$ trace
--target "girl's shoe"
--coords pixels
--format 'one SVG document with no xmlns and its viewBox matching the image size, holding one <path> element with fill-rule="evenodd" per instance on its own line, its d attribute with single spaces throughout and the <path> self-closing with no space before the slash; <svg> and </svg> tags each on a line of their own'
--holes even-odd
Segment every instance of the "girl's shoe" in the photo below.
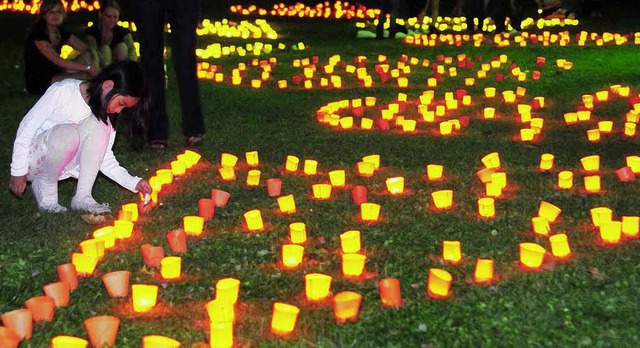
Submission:
<svg viewBox="0 0 640 348">
<path fill-rule="evenodd" d="M 107 204 L 102 204 L 97 202 L 94 198 L 90 196 L 86 196 L 81 198 L 74 197 L 72 198 L 71 205 L 72 209 L 84 211 L 96 214 L 102 214 L 111 212 L 110 206 Z"/>
<path fill-rule="evenodd" d="M 202 145 L 203 140 L 202 136 L 198 135 L 193 135 L 195 136 L 189 136 L 185 138 L 185 142 L 186 146 L 191 147 L 196 147 Z"/>
</svg>

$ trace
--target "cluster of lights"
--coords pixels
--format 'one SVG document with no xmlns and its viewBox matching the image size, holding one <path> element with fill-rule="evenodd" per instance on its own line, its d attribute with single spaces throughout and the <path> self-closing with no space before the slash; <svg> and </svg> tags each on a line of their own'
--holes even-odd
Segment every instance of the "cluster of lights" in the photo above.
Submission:
<svg viewBox="0 0 640 348">
<path fill-rule="evenodd" d="M 3 0 L 0 4 L 0 12 L 4 11 L 34 14 L 38 14 L 42 1 L 40 0 L 29 1 L 27 4 L 24 0 Z M 65 0 L 62 0 L 62 4 L 67 11 L 77 12 L 82 10 L 87 11 L 100 10 L 100 4 L 99 0 L 90 1 L 78 0 L 69 1 Z"/>
<path fill-rule="evenodd" d="M 208 19 L 204 19 L 196 30 L 197 35 L 202 36 L 216 36 L 228 38 L 257 39 L 265 38 L 266 39 L 274 40 L 278 38 L 277 32 L 263 19 L 256 19 L 254 24 L 248 21 L 241 21 L 239 24 L 225 19 L 213 22 Z"/>
<path fill-rule="evenodd" d="M 525 47 L 529 45 L 556 46 L 564 47 L 574 45 L 581 47 L 589 45 L 601 46 L 608 45 L 613 45 L 620 46 L 629 44 L 640 45 L 640 33 L 623 34 L 617 33 L 602 33 L 604 34 L 583 32 L 578 33 L 573 36 L 570 32 L 566 31 L 555 33 L 548 31 L 544 31 L 541 33 L 536 33 L 522 32 L 514 35 L 506 34 L 500 34 L 486 35 L 482 33 L 470 34 L 449 33 L 439 34 L 415 34 L 407 36 L 404 40 L 407 44 L 424 47 L 434 47 L 439 45 L 452 46 L 461 46 L 466 43 L 470 43 L 474 47 L 479 47 L 492 44 L 498 47 L 507 47 L 512 45 L 516 45 L 520 47 Z"/>
<path fill-rule="evenodd" d="M 594 92 L 596 93 L 582 95 L 581 103 L 574 112 L 569 112 L 564 114 L 565 125 L 592 124 L 596 127 L 587 130 L 586 134 L 588 141 L 595 143 L 599 142 L 603 136 L 607 136 L 613 134 L 622 134 L 627 137 L 634 137 L 636 134 L 637 125 L 640 120 L 640 96 L 635 96 L 631 94 L 630 86 L 612 85 L 607 89 Z M 601 104 L 611 102 L 615 97 L 629 102 L 630 108 L 625 115 L 625 120 L 623 124 L 618 125 L 619 129 L 615 129 L 613 120 L 604 120 L 603 117 L 598 117 L 598 111 L 596 107 Z"/>
<path fill-rule="evenodd" d="M 321 2 L 312 7 L 299 2 L 292 5 L 288 6 L 283 3 L 277 3 L 273 5 L 271 9 L 260 8 L 255 5 L 250 5 L 245 7 L 241 5 L 234 5 L 230 7 L 230 11 L 235 14 L 246 15 L 272 16 L 285 17 L 310 18 L 316 18 L 349 19 L 353 18 L 364 19 L 376 19 L 381 10 L 377 9 L 368 9 L 364 6 L 360 4 L 350 4 L 349 2 L 337 0 L 331 2 L 327 1 Z"/>
</svg>

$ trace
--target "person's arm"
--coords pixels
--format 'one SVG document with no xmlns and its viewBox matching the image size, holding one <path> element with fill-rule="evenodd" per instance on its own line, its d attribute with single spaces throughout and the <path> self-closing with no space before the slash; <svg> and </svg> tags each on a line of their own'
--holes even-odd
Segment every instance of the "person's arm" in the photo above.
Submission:
<svg viewBox="0 0 640 348">
<path fill-rule="evenodd" d="M 123 41 L 126 45 L 128 49 L 129 53 L 129 59 L 136 61 L 138 60 L 138 55 L 135 46 L 132 34 L 128 32 L 128 34 L 124 36 Z"/>
<path fill-rule="evenodd" d="M 89 65 L 85 65 L 75 62 L 71 60 L 66 60 L 61 57 L 53 48 L 50 42 L 45 40 L 40 41 L 34 41 L 34 44 L 43 56 L 56 65 L 65 70 L 89 72 L 97 69 Z"/>
<path fill-rule="evenodd" d="M 142 191 L 147 187 L 141 182 L 142 178 L 136 176 L 132 176 L 125 168 L 121 166 L 115 157 L 112 149 L 115 139 L 116 132 L 112 131 L 107 149 L 102 163 L 100 169 L 101 172 L 112 180 L 133 193 L 140 191 L 144 193 L 151 193 Z"/>
</svg>

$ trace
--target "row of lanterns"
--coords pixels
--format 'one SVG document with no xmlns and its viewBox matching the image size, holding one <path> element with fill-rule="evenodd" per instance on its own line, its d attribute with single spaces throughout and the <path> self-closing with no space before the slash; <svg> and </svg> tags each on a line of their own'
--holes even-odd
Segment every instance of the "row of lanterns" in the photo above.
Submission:
<svg viewBox="0 0 640 348">
<path fill-rule="evenodd" d="M 40 13 L 39 12 L 42 1 L 29 1 L 25 2 L 24 0 L 3 0 L 0 4 L 0 12 L 4 11 L 34 14 Z M 66 0 L 62 0 L 63 6 L 69 11 L 76 12 L 81 10 L 92 11 L 101 9 L 99 0 L 88 1 L 82 0 L 74 0 L 70 1 Z"/>
</svg>

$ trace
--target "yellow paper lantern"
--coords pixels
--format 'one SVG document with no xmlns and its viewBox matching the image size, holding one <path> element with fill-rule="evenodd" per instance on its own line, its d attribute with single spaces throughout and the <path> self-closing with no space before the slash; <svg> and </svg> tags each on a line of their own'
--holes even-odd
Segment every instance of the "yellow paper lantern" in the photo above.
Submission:
<svg viewBox="0 0 640 348">
<path fill-rule="evenodd" d="M 92 238 L 79 243 L 80 248 L 83 254 L 92 257 L 99 259 L 103 257 L 105 252 L 105 248 L 104 246 L 105 240 L 101 239 Z"/>
<path fill-rule="evenodd" d="M 596 193 L 600 192 L 601 188 L 601 177 L 598 175 L 590 175 L 588 176 L 584 176 L 583 181 L 584 179 L 585 190 L 589 193 Z"/>
<path fill-rule="evenodd" d="M 223 181 L 231 181 L 236 180 L 236 176 L 235 171 L 233 167 L 222 167 L 218 169 L 220 175 Z"/>
<path fill-rule="evenodd" d="M 208 302 L 206 306 L 207 313 L 211 323 L 233 323 L 235 320 L 235 308 L 234 303 L 218 298 Z"/>
<path fill-rule="evenodd" d="M 238 157 L 232 154 L 228 153 L 222 153 L 221 156 L 221 166 L 223 167 L 227 167 L 234 168 L 238 160 Z"/>
<path fill-rule="evenodd" d="M 558 187 L 562 189 L 570 189 L 573 185 L 573 173 L 570 171 L 562 171 L 558 173 Z"/>
<path fill-rule="evenodd" d="M 260 211 L 256 209 L 252 210 L 251 210 L 244 213 L 244 218 L 247 225 L 247 228 L 251 231 L 259 231 L 263 230 L 264 226 Z"/>
<path fill-rule="evenodd" d="M 104 248 L 108 250 L 108 249 L 112 249 L 115 245 L 115 232 L 113 226 L 105 226 L 94 231 L 93 234 L 94 239 L 100 240 L 104 240 Z"/>
<path fill-rule="evenodd" d="M 453 278 L 451 274 L 447 271 L 442 269 L 436 268 L 430 268 L 428 272 L 427 285 L 427 292 L 429 297 L 437 299 L 442 299 L 446 298 L 450 296 L 450 291 L 451 283 Z"/>
<path fill-rule="evenodd" d="M 287 195 L 281 196 L 276 199 L 279 207 L 279 209 L 282 213 L 287 214 L 292 214 L 296 212 L 296 207 L 295 200 L 293 194 L 291 194 Z"/>
<path fill-rule="evenodd" d="M 358 293 L 351 291 L 343 291 L 338 293 L 333 297 L 334 307 L 334 315 L 336 322 L 341 323 L 348 321 L 355 321 L 358 315 L 362 299 L 362 295 Z"/>
<path fill-rule="evenodd" d="M 331 185 L 335 187 L 344 187 L 345 185 L 345 171 L 343 170 L 334 170 L 329 172 L 329 176 Z"/>
<path fill-rule="evenodd" d="M 546 219 L 551 223 L 555 222 L 562 210 L 558 207 L 552 204 L 545 201 L 541 201 L 539 205 L 538 214 L 538 216 Z"/>
<path fill-rule="evenodd" d="M 279 302 L 275 302 L 273 305 L 272 317 L 271 322 L 271 333 L 278 336 L 285 336 L 291 334 L 296 326 L 298 315 L 300 311 L 298 307 L 291 305 Z"/>
<path fill-rule="evenodd" d="M 581 165 L 582 163 L 583 169 L 587 172 L 595 172 L 599 170 L 600 166 L 600 156 L 598 155 L 589 155 L 591 156 L 586 156 L 580 159 Z"/>
<path fill-rule="evenodd" d="M 289 154 L 286 158 L 285 169 L 287 172 L 291 172 L 293 173 L 297 171 L 299 163 L 299 158 L 295 156 Z"/>
<path fill-rule="evenodd" d="M 72 253 L 72 258 L 71 262 L 75 267 L 78 275 L 92 275 L 98 262 L 98 258 L 93 256 L 82 253 Z"/>
<path fill-rule="evenodd" d="M 298 267 L 302 262 L 303 257 L 304 253 L 304 247 L 300 245 L 294 244 L 286 244 L 282 246 L 281 254 L 283 266 L 287 269 L 294 269 Z"/>
<path fill-rule="evenodd" d="M 316 302 L 321 301 L 329 297 L 332 279 L 332 277 L 328 275 L 319 273 L 311 273 L 305 275 L 305 294 L 308 301 L 312 302 Z"/>
<path fill-rule="evenodd" d="M 131 221 L 123 220 L 116 220 L 115 219 L 113 229 L 114 227 L 115 237 L 118 239 L 126 239 L 131 237 L 134 225 Z"/>
<path fill-rule="evenodd" d="M 476 262 L 473 279 L 476 284 L 488 284 L 492 282 L 494 278 L 494 261 L 490 259 L 477 258 Z"/>
<path fill-rule="evenodd" d="M 366 256 L 361 254 L 353 253 L 347 253 L 342 255 L 342 270 L 343 276 L 348 277 L 359 277 L 363 273 L 366 260 Z"/>
<path fill-rule="evenodd" d="M 557 235 L 549 236 L 549 240 L 551 248 L 551 252 L 555 259 L 563 260 L 568 258 L 571 254 L 570 245 L 569 247 L 568 238 L 566 234 L 555 234 Z"/>
<path fill-rule="evenodd" d="M 321 200 L 326 200 L 330 198 L 331 194 L 332 185 L 328 184 L 313 184 L 312 187 L 313 194 L 314 198 Z"/>
<path fill-rule="evenodd" d="M 611 244 L 616 244 L 620 242 L 622 234 L 622 223 L 619 221 L 607 221 L 609 222 L 604 222 L 600 224 L 599 228 L 600 236 L 603 242 Z"/>
<path fill-rule="evenodd" d="M 361 204 L 360 205 L 360 212 L 361 218 L 363 221 L 370 222 L 374 222 L 379 220 L 379 217 L 381 206 L 377 204 L 369 202 L 365 202 Z"/>
<path fill-rule="evenodd" d="M 480 216 L 482 217 L 491 218 L 495 217 L 495 206 L 494 199 L 490 197 L 483 197 L 485 198 L 480 198 L 477 203 L 478 205 L 478 211 Z"/>
<path fill-rule="evenodd" d="M 182 261 L 181 257 L 175 256 L 164 257 L 161 261 L 161 274 L 163 279 L 168 280 L 172 280 L 180 278 L 181 272 L 181 265 Z"/>
<path fill-rule="evenodd" d="M 210 348 L 232 348 L 234 343 L 233 328 L 233 324 L 229 322 L 225 322 L 221 323 L 210 323 Z"/>
<path fill-rule="evenodd" d="M 181 348 L 181 343 L 174 339 L 165 336 L 157 335 L 146 335 L 142 337 L 142 348 Z"/>
<path fill-rule="evenodd" d="M 393 195 L 400 194 L 404 193 L 404 177 L 391 177 L 393 178 L 389 178 L 385 181 L 388 192 Z"/>
<path fill-rule="evenodd" d="M 555 156 L 553 154 L 545 153 L 543 155 L 542 153 L 540 160 L 539 169 L 547 171 L 552 169 L 554 165 L 554 158 Z"/>
<path fill-rule="evenodd" d="M 59 335 L 51 338 L 50 348 L 84 348 L 88 347 L 89 342 L 82 338 L 71 336 L 63 335 Z"/>
<path fill-rule="evenodd" d="M 452 207 L 453 199 L 453 190 L 439 190 L 431 193 L 432 199 L 434 204 L 437 209 L 448 209 Z"/>
<path fill-rule="evenodd" d="M 639 229 L 640 217 L 638 216 L 622 216 L 621 223 L 622 224 L 621 229 L 622 233 L 627 237 L 633 238 L 637 237 L 639 233 Z"/>
<path fill-rule="evenodd" d="M 534 233 L 537 235 L 547 237 L 550 233 L 550 231 L 549 220 L 543 217 L 533 217 L 535 218 L 531 218 L 531 221 Z"/>
<path fill-rule="evenodd" d="M 154 308 L 157 300 L 158 290 L 158 286 L 154 285 L 136 284 L 132 284 L 132 294 L 133 308 L 135 312 L 147 312 Z"/>
<path fill-rule="evenodd" d="M 462 259 L 461 246 L 460 241 L 450 241 L 446 240 L 442 242 L 442 257 L 444 261 L 449 263 L 456 264 Z"/>
<path fill-rule="evenodd" d="M 258 166 L 259 164 L 259 158 L 258 151 L 247 151 L 249 152 L 245 152 L 245 159 L 248 165 L 252 167 Z"/>
<path fill-rule="evenodd" d="M 433 181 L 439 180 L 442 178 L 444 165 L 434 164 L 430 164 L 426 166 L 427 176 L 428 180 Z"/>
<path fill-rule="evenodd" d="M 346 254 L 349 253 L 358 253 L 361 248 L 361 234 L 359 230 L 350 230 L 340 234 L 340 239 L 342 252 Z"/>
<path fill-rule="evenodd" d="M 305 223 L 301 222 L 295 222 L 290 224 L 289 225 L 289 236 L 292 243 L 297 244 L 302 244 L 306 242 L 307 238 L 306 227 Z"/>
<path fill-rule="evenodd" d="M 317 169 L 318 163 L 316 160 L 312 160 L 308 159 L 304 161 L 303 170 L 303 172 L 308 175 L 314 175 L 317 173 Z"/>
<path fill-rule="evenodd" d="M 497 152 L 493 152 L 488 154 L 481 158 L 481 162 L 485 165 L 486 168 L 496 168 L 494 169 L 500 168 L 501 165 L 500 160 L 499 153 Z"/>
<path fill-rule="evenodd" d="M 234 304 L 237 302 L 239 294 L 240 284 L 240 280 L 233 278 L 224 278 L 216 281 L 215 289 L 216 299 Z"/>
<path fill-rule="evenodd" d="M 543 247 L 535 243 L 525 242 L 519 244 L 519 249 L 520 263 L 525 267 L 531 269 L 539 269 L 543 262 L 546 251 Z"/>
</svg>

